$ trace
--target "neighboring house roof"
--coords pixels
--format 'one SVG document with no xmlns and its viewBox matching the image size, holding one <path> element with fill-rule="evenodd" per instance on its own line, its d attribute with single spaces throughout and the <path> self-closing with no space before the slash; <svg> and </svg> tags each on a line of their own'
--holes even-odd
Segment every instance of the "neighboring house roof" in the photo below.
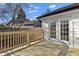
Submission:
<svg viewBox="0 0 79 59">
<path fill-rule="evenodd" d="M 69 11 L 79 8 L 79 3 L 73 3 L 75 4 L 71 4 L 67 6 L 57 9 L 51 12 L 45 14 L 38 17 L 37 18 L 37 19 L 48 16 L 58 14 L 60 13 Z"/>
<path fill-rule="evenodd" d="M 30 22 L 29 19 L 14 19 L 16 20 L 12 20 L 8 22 L 8 26 L 10 23 L 17 24 L 23 23 L 28 22 L 26 23 Z"/>
</svg>

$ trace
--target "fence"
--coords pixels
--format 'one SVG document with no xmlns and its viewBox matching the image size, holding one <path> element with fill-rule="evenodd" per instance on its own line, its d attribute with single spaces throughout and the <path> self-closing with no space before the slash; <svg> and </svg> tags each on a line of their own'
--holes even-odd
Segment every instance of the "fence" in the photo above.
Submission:
<svg viewBox="0 0 79 59">
<path fill-rule="evenodd" d="M 22 31 L 8 32 L 0 32 L 0 52 L 6 51 L 10 49 L 12 49 L 23 45 L 28 44 L 35 41 L 40 40 L 42 37 L 43 39 L 42 30 L 38 29 L 31 29 L 33 30 L 29 29 L 31 30 Z"/>
</svg>

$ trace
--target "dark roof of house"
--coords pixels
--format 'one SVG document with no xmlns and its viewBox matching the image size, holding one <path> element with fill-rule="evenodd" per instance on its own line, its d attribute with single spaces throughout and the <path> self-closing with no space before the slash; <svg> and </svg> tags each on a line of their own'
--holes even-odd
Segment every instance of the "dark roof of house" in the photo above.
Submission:
<svg viewBox="0 0 79 59">
<path fill-rule="evenodd" d="M 70 11 L 76 9 L 78 9 L 79 7 L 79 3 L 73 3 L 75 4 L 71 4 L 64 7 L 60 8 L 48 13 L 42 15 L 38 17 L 37 18 L 37 19 L 48 16 L 58 14 L 64 12 Z"/>
<path fill-rule="evenodd" d="M 7 25 L 10 25 L 10 23 L 18 24 L 27 22 L 28 23 L 31 21 L 28 19 L 16 19 L 14 20 L 10 20 Z"/>
</svg>

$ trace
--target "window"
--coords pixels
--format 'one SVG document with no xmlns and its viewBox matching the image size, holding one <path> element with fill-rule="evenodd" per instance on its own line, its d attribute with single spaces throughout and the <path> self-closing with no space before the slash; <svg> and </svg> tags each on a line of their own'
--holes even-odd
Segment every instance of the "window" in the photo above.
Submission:
<svg viewBox="0 0 79 59">
<path fill-rule="evenodd" d="M 56 22 L 54 22 L 50 24 L 50 37 L 52 38 L 56 38 Z"/>
<path fill-rule="evenodd" d="M 64 40 L 69 41 L 69 24 L 67 20 L 65 21 L 61 21 L 61 40 Z"/>
</svg>

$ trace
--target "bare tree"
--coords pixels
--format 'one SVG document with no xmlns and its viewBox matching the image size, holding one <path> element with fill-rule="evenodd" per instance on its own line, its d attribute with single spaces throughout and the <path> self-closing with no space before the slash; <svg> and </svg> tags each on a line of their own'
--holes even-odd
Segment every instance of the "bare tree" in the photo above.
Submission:
<svg viewBox="0 0 79 59">
<path fill-rule="evenodd" d="M 4 7 L 2 6 L 4 8 L 0 8 L 0 16 L 1 20 L 4 22 L 5 26 L 9 20 L 9 17 L 11 17 L 12 13 L 11 14 L 12 9 L 11 8 L 11 4 L 5 4 Z"/>
<path fill-rule="evenodd" d="M 14 12 L 13 15 L 12 19 L 13 17 L 13 21 L 15 20 L 17 12 L 19 17 L 18 18 L 22 16 L 25 18 L 26 18 L 25 14 L 22 7 L 29 8 L 31 9 L 29 10 L 33 10 L 35 8 L 31 7 L 31 4 L 25 3 L 27 4 L 21 3 L 22 4 L 18 3 L 17 3 L 15 8 L 13 12 Z M 22 22 L 21 25 L 20 24 L 19 29 L 23 24 Z M 15 24 L 13 22 L 12 26 Z M 25 15 L 21 15 L 21 13 L 23 14 Z M 15 29 L 15 26 L 14 27 Z"/>
<path fill-rule="evenodd" d="M 30 5 L 32 4 L 25 3 L 27 4 L 20 3 L 22 4 L 18 3 L 5 3 L 4 5 L 5 7 L 4 8 L 0 8 L 0 17 L 2 21 L 3 21 L 5 25 L 9 22 L 9 19 L 12 19 L 14 21 L 16 17 L 17 12 L 18 14 L 19 6 L 22 8 L 23 7 L 30 8 L 30 10 L 35 9 Z M 13 27 L 13 24 L 12 25 Z"/>
</svg>

